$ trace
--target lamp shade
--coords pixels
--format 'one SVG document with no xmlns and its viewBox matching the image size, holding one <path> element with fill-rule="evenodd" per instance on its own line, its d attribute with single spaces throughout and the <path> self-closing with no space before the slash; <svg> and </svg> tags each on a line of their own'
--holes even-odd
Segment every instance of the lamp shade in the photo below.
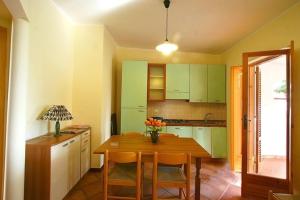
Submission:
<svg viewBox="0 0 300 200">
<path fill-rule="evenodd" d="M 41 117 L 39 118 L 42 120 L 61 121 L 72 120 L 73 118 L 71 114 L 66 108 L 64 105 L 53 105 L 46 111 L 48 112 L 43 113 Z"/>
</svg>

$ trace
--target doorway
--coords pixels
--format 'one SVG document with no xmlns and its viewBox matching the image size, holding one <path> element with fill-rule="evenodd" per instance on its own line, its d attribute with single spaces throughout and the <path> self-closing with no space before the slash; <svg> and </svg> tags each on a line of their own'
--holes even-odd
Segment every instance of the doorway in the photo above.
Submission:
<svg viewBox="0 0 300 200">
<path fill-rule="evenodd" d="M 260 63 L 257 63 L 253 66 L 254 70 L 254 81 L 253 88 L 255 91 L 253 92 L 254 96 L 255 106 L 254 114 L 255 124 L 254 130 L 255 134 L 250 135 L 253 137 L 249 142 L 249 148 L 254 151 L 249 151 L 249 155 L 253 161 L 249 161 L 249 173 L 258 174 L 260 175 L 282 179 L 286 179 L 287 173 L 287 156 L 286 152 L 287 146 L 286 141 L 287 119 L 286 115 L 287 111 L 287 98 L 286 67 L 286 56 L 282 55 Z"/>
<path fill-rule="evenodd" d="M 290 77 L 291 71 L 291 59 L 292 49 L 288 49 L 269 51 L 243 53 L 243 88 L 242 109 L 243 113 L 242 128 L 242 195 L 260 198 L 266 198 L 269 190 L 288 193 L 291 187 L 291 147 L 290 143 L 291 133 L 291 94 L 290 89 L 291 81 Z"/>
</svg>

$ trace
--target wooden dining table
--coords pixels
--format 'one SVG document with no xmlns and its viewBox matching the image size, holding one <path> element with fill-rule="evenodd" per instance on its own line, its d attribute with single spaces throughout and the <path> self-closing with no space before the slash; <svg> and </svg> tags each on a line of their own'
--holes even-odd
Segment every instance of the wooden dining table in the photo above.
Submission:
<svg viewBox="0 0 300 200">
<path fill-rule="evenodd" d="M 153 144 L 150 137 L 141 135 L 142 136 L 136 136 L 116 135 L 111 137 L 105 142 L 98 147 L 94 152 L 94 154 L 103 154 L 106 150 L 110 151 L 127 152 L 141 152 L 144 159 L 149 160 L 155 152 L 162 153 L 190 153 L 195 160 L 196 169 L 195 180 L 195 200 L 200 200 L 200 180 L 201 158 L 210 158 L 211 156 L 208 152 L 193 139 L 191 138 L 169 137 L 160 137 L 158 143 Z"/>
</svg>

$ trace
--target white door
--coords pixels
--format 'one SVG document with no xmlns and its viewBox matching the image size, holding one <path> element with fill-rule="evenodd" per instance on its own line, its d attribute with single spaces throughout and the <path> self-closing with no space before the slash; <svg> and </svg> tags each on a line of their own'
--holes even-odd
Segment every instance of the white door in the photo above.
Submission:
<svg viewBox="0 0 300 200">
<path fill-rule="evenodd" d="M 68 178 L 69 172 L 68 163 L 69 145 L 69 141 L 67 141 L 60 144 L 51 147 L 51 178 L 50 199 L 53 200 L 60 200 L 64 198 L 64 197 L 68 192 Z"/>
</svg>

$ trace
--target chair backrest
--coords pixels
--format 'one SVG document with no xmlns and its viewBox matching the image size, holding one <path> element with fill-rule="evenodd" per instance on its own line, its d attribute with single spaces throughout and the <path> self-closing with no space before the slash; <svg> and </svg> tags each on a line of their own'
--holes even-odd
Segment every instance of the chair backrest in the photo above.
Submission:
<svg viewBox="0 0 300 200">
<path fill-rule="evenodd" d="M 133 152 L 109 152 L 107 151 L 105 156 L 107 157 L 108 161 L 111 161 L 115 163 L 127 163 L 138 162 L 139 158 L 138 157 L 139 155 L 137 153 Z"/>
<path fill-rule="evenodd" d="M 133 163 L 135 162 L 137 167 L 136 168 L 136 182 L 135 182 L 137 190 L 136 191 L 136 199 L 140 200 L 141 188 L 141 170 L 142 166 L 141 161 L 141 152 L 135 153 L 137 152 L 111 152 L 107 150 L 106 149 L 104 156 L 104 199 L 106 200 L 107 198 L 108 185 L 109 181 L 108 179 L 109 167 L 109 161 L 111 161 L 115 163 Z M 124 185 L 123 183 L 119 185 Z"/>
<path fill-rule="evenodd" d="M 157 163 L 159 164 L 174 165 L 178 165 L 187 164 L 192 161 L 189 160 L 189 155 L 184 153 L 157 153 L 154 155 L 154 162 L 156 158 L 155 157 L 157 157 Z"/>
<path fill-rule="evenodd" d="M 159 137 L 167 138 L 172 137 L 170 138 L 174 137 L 178 137 L 178 136 L 172 133 L 160 133 Z"/>
<path fill-rule="evenodd" d="M 157 191 L 156 187 L 158 183 L 157 174 L 158 176 L 158 164 L 169 165 L 173 165 L 178 168 L 178 165 L 185 165 L 185 169 L 186 179 L 185 183 L 186 191 L 186 199 L 189 199 L 190 197 L 191 168 L 191 154 L 181 153 L 159 153 L 155 152 L 154 154 L 153 163 L 153 186 L 152 190 L 153 195 L 153 199 L 157 200 Z"/>
</svg>

